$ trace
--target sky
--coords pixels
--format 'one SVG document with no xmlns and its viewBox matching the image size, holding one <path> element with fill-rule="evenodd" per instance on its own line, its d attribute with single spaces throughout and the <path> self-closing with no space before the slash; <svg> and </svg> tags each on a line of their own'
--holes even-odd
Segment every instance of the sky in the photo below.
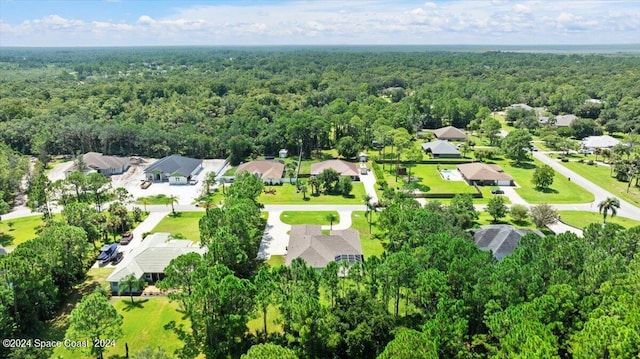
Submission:
<svg viewBox="0 0 640 359">
<path fill-rule="evenodd" d="M 0 0 L 0 47 L 19 46 L 58 47 L 81 46 L 176 46 L 199 45 L 547 45 L 640 44 L 640 1 L 636 0 L 556 0 L 521 1 L 499 0 L 420 1 L 406 0 L 313 0 L 300 1 L 277 0 L 212 0 L 208 1 L 132 0 Z"/>
</svg>

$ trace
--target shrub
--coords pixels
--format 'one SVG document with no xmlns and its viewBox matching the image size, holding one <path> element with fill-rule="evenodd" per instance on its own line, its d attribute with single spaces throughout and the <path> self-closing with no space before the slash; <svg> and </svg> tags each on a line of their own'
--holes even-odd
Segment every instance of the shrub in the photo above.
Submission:
<svg viewBox="0 0 640 359">
<path fill-rule="evenodd" d="M 588 165 L 593 166 L 594 165 L 594 161 L 593 160 L 589 160 L 587 163 Z"/>
</svg>

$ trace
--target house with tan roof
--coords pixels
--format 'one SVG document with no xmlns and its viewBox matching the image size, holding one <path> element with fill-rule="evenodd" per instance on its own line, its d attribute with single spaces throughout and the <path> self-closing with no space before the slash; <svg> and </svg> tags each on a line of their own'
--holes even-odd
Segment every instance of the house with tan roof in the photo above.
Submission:
<svg viewBox="0 0 640 359">
<path fill-rule="evenodd" d="M 130 158 L 126 157 L 104 155 L 104 154 L 96 152 L 88 152 L 82 156 L 82 163 L 83 167 L 82 172 L 86 174 L 93 173 L 99 173 L 105 176 L 118 175 L 127 171 L 130 167 Z M 70 169 L 65 172 L 66 174 L 79 170 L 77 162 Z"/>
<path fill-rule="evenodd" d="M 568 114 L 564 115 L 559 115 L 555 117 L 555 126 L 558 127 L 569 127 L 573 121 L 577 119 L 577 116 L 572 114 Z"/>
<path fill-rule="evenodd" d="M 466 140 L 466 133 L 462 130 L 459 129 L 452 126 L 448 126 L 433 130 L 433 133 L 436 138 L 440 140 L 455 141 L 462 141 Z"/>
<path fill-rule="evenodd" d="M 469 184 L 485 185 L 514 186 L 514 178 L 508 174 L 503 172 L 502 168 L 496 165 L 477 162 L 471 163 L 458 165 L 457 168 L 461 175 Z"/>
<path fill-rule="evenodd" d="M 332 230 L 329 235 L 323 235 L 321 226 L 317 225 L 294 225 L 291 228 L 286 257 L 285 264 L 290 265 L 293 260 L 297 258 L 301 258 L 311 267 L 318 269 L 325 268 L 328 263 L 332 261 L 341 262 L 346 261 L 352 264 L 358 261 L 363 263 L 364 259 L 358 231 L 353 229 L 337 230 Z"/>
<path fill-rule="evenodd" d="M 351 177 L 355 181 L 359 180 L 359 172 L 356 165 L 353 163 L 342 160 L 336 160 L 334 159 L 311 164 L 311 170 L 310 168 L 311 175 L 316 176 L 320 174 L 326 169 L 332 168 L 342 176 L 347 176 Z"/>
<path fill-rule="evenodd" d="M 181 255 L 194 252 L 202 255 L 206 252 L 206 248 L 202 248 L 190 240 L 172 239 L 169 233 L 156 233 L 148 235 L 143 241 L 141 245 L 124 254 L 124 260 L 118 264 L 113 272 L 106 280 L 109 284 L 112 292 L 117 293 L 119 289 L 119 281 L 132 273 L 136 279 L 144 278 L 147 282 L 152 284 L 164 278 L 164 271 L 171 261 Z"/>
<path fill-rule="evenodd" d="M 276 184 L 281 184 L 285 169 L 285 164 L 276 161 L 259 160 L 261 161 L 253 161 L 241 164 L 237 169 L 235 173 L 239 173 L 245 171 L 250 173 L 261 179 L 263 183 L 271 185 Z"/>
</svg>

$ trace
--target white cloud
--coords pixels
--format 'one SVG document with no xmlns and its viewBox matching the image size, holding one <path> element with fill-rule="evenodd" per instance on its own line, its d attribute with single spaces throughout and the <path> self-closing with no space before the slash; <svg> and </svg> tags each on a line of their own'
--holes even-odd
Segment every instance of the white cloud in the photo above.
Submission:
<svg viewBox="0 0 640 359">
<path fill-rule="evenodd" d="M 258 3 L 240 6 L 235 4 L 186 6 L 174 9 L 170 16 L 160 17 L 142 13 L 133 15 L 136 21 L 82 19 L 52 14 L 38 19 L 30 19 L 14 25 L 0 19 L 0 44 L 7 46 L 22 45 L 45 46 L 54 44 L 62 46 L 77 45 L 84 46 L 93 44 L 92 35 L 111 42 L 104 45 L 131 45 L 248 44 L 272 44 L 385 43 L 392 44 L 419 43 L 430 44 L 453 43 L 548 43 L 554 41 L 569 43 L 606 42 L 610 39 L 622 39 L 629 43 L 640 30 L 640 5 L 633 2 L 575 1 L 558 1 L 548 2 L 523 0 L 516 2 L 490 0 L 472 0 L 434 3 L 429 1 L 420 6 L 410 6 L 387 0 L 350 0 L 346 1 L 296 1 L 284 3 Z"/>
</svg>

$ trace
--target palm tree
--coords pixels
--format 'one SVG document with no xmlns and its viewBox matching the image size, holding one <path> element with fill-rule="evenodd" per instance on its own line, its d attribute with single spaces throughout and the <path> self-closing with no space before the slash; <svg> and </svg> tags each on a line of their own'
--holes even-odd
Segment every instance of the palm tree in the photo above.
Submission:
<svg viewBox="0 0 640 359">
<path fill-rule="evenodd" d="M 306 184 L 302 181 L 300 181 L 299 185 L 298 183 L 298 187 L 300 191 L 301 193 L 302 191 L 303 196 L 303 200 L 306 200 L 306 194 L 308 190 L 308 188 Z"/>
<path fill-rule="evenodd" d="M 597 162 L 597 157 L 602 154 L 602 150 L 601 148 L 597 148 L 594 150 L 595 158 L 594 162 Z"/>
<path fill-rule="evenodd" d="M 334 222 L 338 220 L 338 218 L 337 213 L 331 212 L 325 217 L 326 219 L 326 220 L 330 221 L 330 230 L 332 230 L 333 221 Z"/>
<path fill-rule="evenodd" d="M 142 203 L 144 207 L 144 212 L 147 212 L 147 205 L 149 201 L 147 197 L 141 197 L 140 200 Z"/>
<path fill-rule="evenodd" d="M 317 177 L 318 176 L 311 176 L 308 181 L 308 183 L 311 187 L 312 196 L 313 194 L 317 194 L 319 190 L 320 183 Z"/>
<path fill-rule="evenodd" d="M 174 195 L 171 195 L 167 197 L 167 204 L 170 204 L 172 209 L 172 213 L 174 217 L 176 214 L 174 204 L 177 204 L 178 202 L 178 196 Z"/>
<path fill-rule="evenodd" d="M 608 212 L 611 212 L 611 217 L 614 217 L 617 213 L 617 209 L 620 208 L 620 200 L 614 197 L 608 197 L 608 198 L 599 203 L 598 208 L 599 208 L 599 212 L 603 214 L 603 223 L 606 223 L 606 220 Z"/>
<path fill-rule="evenodd" d="M 140 291 L 144 289 L 147 284 L 144 278 L 136 278 L 134 274 L 129 274 L 120 280 L 118 284 L 119 290 L 118 292 L 120 296 L 126 289 L 130 295 L 131 302 L 133 303 L 133 289 L 136 289 Z"/>
<path fill-rule="evenodd" d="M 367 213 L 366 211 L 368 222 L 369 220 L 369 224 L 371 224 L 371 212 L 372 208 L 375 208 L 371 202 L 372 198 L 373 197 L 368 194 L 365 194 L 362 198 L 363 202 L 365 205 L 367 209 Z"/>
<path fill-rule="evenodd" d="M 285 164 L 285 171 L 287 175 L 289 178 L 289 182 L 292 183 L 292 178 L 295 174 L 296 176 L 297 168 L 297 164 L 294 162 L 289 162 Z"/>
</svg>

